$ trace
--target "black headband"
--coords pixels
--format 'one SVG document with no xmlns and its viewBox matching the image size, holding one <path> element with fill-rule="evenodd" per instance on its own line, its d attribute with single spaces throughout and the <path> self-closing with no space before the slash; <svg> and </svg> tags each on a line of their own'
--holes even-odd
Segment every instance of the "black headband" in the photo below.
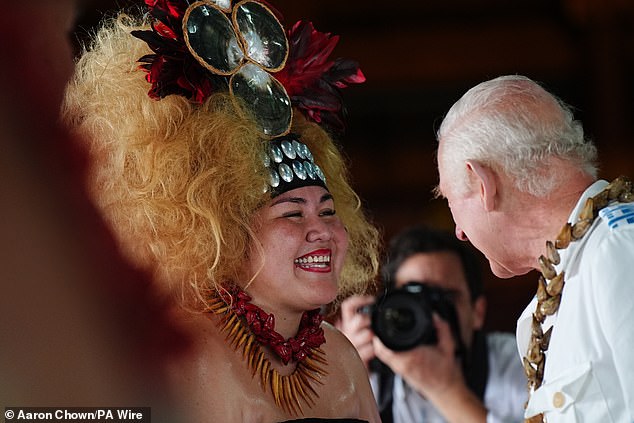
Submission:
<svg viewBox="0 0 634 423">
<path fill-rule="evenodd" d="M 307 146 L 299 141 L 299 136 L 291 133 L 285 136 L 275 138 L 269 142 L 264 160 L 265 165 L 269 172 L 269 178 L 267 190 L 271 192 L 271 196 L 274 197 L 293 189 L 309 186 L 320 186 L 327 190 L 326 179 L 324 174 L 320 167 L 316 164 L 312 154 Z"/>
</svg>

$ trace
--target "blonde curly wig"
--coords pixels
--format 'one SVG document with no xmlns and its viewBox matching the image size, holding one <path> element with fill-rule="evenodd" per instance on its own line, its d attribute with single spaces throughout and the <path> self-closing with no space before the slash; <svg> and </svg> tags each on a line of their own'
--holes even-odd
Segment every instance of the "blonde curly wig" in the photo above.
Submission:
<svg viewBox="0 0 634 423">
<path fill-rule="evenodd" d="M 202 311 L 210 292 L 234 282 L 244 286 L 248 281 L 237 280 L 250 244 L 254 241 L 253 214 L 268 198 L 263 191 L 266 181 L 262 155 L 266 145 L 252 120 L 239 116 L 229 95 L 225 93 L 214 94 L 201 105 L 192 104 L 184 97 L 173 95 L 157 101 L 147 95 L 150 86 L 136 60 L 151 51 L 144 42 L 130 35 L 131 30 L 150 28 L 143 19 L 122 14 L 103 25 L 78 61 L 75 74 L 67 90 L 63 114 L 66 122 L 90 143 L 91 155 L 90 190 L 116 234 L 125 252 L 139 265 L 150 267 L 167 288 L 180 295 L 185 306 Z M 364 292 L 376 276 L 378 265 L 378 233 L 363 214 L 358 197 L 351 187 L 345 161 L 334 142 L 324 130 L 295 111 L 292 129 L 310 149 L 326 176 L 339 215 L 349 234 L 349 251 L 340 280 L 338 297 L 330 309 L 335 309 L 338 302 L 350 294 Z"/>
</svg>

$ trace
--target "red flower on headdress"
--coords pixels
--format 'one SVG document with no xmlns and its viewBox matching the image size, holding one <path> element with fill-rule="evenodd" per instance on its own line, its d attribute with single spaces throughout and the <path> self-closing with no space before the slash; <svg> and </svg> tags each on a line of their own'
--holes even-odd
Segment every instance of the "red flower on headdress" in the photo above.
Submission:
<svg viewBox="0 0 634 423">
<path fill-rule="evenodd" d="M 145 3 L 148 7 L 151 13 L 155 16 L 161 14 L 165 14 L 176 20 L 182 20 L 185 12 L 188 6 L 187 2 L 183 2 L 182 0 L 145 0 Z"/>
<path fill-rule="evenodd" d="M 304 111 L 309 117 L 318 123 L 322 123 L 341 131 L 344 125 L 342 117 L 346 114 L 339 89 L 346 88 L 349 84 L 365 82 L 365 78 L 357 62 L 347 59 L 328 60 L 340 37 L 317 31 L 311 22 L 299 21 L 288 31 L 289 45 L 289 55 L 286 66 L 275 76 L 284 86 L 292 101 L 293 105 Z"/>
</svg>

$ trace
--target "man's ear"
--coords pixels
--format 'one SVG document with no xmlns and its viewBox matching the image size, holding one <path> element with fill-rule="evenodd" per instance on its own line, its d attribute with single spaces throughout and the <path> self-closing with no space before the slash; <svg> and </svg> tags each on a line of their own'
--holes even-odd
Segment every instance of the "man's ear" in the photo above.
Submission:
<svg viewBox="0 0 634 423">
<path fill-rule="evenodd" d="M 479 186 L 479 192 L 482 203 L 486 211 L 492 211 L 496 208 L 497 189 L 495 172 L 490 168 L 476 161 L 467 161 L 466 163 L 468 171 L 472 173 Z"/>
</svg>

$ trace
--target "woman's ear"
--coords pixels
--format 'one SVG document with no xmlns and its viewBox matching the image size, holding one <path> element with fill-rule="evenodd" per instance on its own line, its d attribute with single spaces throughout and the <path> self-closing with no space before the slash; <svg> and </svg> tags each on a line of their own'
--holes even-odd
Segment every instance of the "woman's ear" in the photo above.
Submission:
<svg viewBox="0 0 634 423">
<path fill-rule="evenodd" d="M 479 193 L 484 209 L 489 212 L 494 210 L 497 204 L 496 203 L 497 196 L 496 173 L 491 168 L 476 161 L 466 161 L 468 172 L 471 172 L 479 187 Z"/>
</svg>

